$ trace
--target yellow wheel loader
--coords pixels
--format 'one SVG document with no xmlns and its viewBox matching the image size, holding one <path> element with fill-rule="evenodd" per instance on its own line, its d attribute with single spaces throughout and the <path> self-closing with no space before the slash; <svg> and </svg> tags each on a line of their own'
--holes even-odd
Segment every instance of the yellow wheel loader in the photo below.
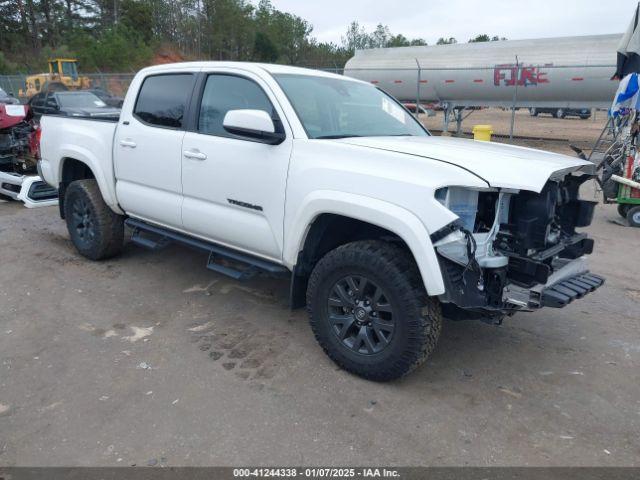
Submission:
<svg viewBox="0 0 640 480">
<path fill-rule="evenodd" d="M 25 98 L 29 98 L 42 91 L 50 91 L 71 90 L 88 89 L 91 85 L 91 80 L 87 77 L 79 77 L 77 67 L 77 60 L 68 58 L 55 58 L 48 61 L 49 73 L 44 73 L 27 76 L 25 83 L 25 89 L 19 91 L 19 96 Z"/>
</svg>

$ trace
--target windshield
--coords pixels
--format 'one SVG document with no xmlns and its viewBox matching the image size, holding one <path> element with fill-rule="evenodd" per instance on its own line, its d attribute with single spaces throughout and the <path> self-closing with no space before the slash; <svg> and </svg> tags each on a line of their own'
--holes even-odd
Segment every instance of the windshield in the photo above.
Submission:
<svg viewBox="0 0 640 480">
<path fill-rule="evenodd" d="M 72 77 L 73 80 L 76 80 L 78 76 L 76 63 L 72 62 L 62 62 L 62 73 L 64 76 L 68 76 Z"/>
<path fill-rule="evenodd" d="M 58 103 L 59 101 L 61 107 L 68 108 L 101 108 L 107 105 L 95 95 L 89 92 L 81 92 L 83 93 L 61 94 L 57 95 Z"/>
<path fill-rule="evenodd" d="M 314 139 L 355 137 L 360 136 L 428 136 L 426 130 L 394 99 L 371 85 L 344 79 L 292 74 L 279 74 L 274 76 L 292 104 L 309 137 Z"/>
</svg>

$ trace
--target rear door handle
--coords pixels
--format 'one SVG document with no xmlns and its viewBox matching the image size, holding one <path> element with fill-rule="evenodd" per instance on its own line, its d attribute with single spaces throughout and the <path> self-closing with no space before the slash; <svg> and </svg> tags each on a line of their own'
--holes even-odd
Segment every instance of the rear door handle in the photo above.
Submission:
<svg viewBox="0 0 640 480">
<path fill-rule="evenodd" d="M 199 160 L 205 160 L 207 159 L 207 155 L 199 151 L 200 150 L 184 150 L 183 155 L 187 158 Z"/>
<path fill-rule="evenodd" d="M 126 147 L 135 148 L 137 145 L 134 141 L 130 140 L 126 139 L 128 140 L 121 140 L 120 143 L 121 146 Z"/>
</svg>

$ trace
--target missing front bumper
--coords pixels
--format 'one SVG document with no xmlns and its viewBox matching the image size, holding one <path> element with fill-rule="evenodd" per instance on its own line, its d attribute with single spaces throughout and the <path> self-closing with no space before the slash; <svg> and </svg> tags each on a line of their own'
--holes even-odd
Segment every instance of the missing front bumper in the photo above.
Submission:
<svg viewBox="0 0 640 480">
<path fill-rule="evenodd" d="M 444 304 L 448 304 L 453 309 L 492 315 L 509 314 L 519 311 L 534 311 L 544 307 L 561 308 L 595 290 L 605 282 L 604 278 L 590 272 L 585 257 L 572 260 L 566 259 L 557 259 L 554 263 L 554 272 L 547 278 L 545 283 L 539 283 L 533 286 L 518 285 L 506 279 L 506 268 L 484 269 L 482 273 L 484 282 L 480 282 L 479 273 L 475 270 L 467 269 L 439 255 L 440 263 L 447 291 L 439 298 Z"/>
<path fill-rule="evenodd" d="M 506 287 L 504 293 L 505 302 L 519 307 L 524 310 L 534 310 L 544 307 L 561 308 L 595 290 L 604 284 L 604 278 L 589 271 L 586 259 L 582 257 L 574 260 L 560 260 L 555 266 L 555 271 L 544 284 L 539 284 L 531 288 L 522 287 L 511 284 Z"/>
<path fill-rule="evenodd" d="M 544 307 L 561 308 L 595 290 L 604 284 L 605 278 L 588 272 L 586 273 L 573 276 L 542 289 L 539 295 L 538 302 L 540 307 Z"/>
</svg>

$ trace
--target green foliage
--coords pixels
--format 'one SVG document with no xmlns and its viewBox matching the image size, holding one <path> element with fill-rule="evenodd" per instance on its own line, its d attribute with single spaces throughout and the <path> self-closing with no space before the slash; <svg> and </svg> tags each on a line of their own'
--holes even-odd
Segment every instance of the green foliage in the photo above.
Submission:
<svg viewBox="0 0 640 480">
<path fill-rule="evenodd" d="M 388 27 L 382 24 L 378 24 L 375 29 L 370 35 L 370 42 L 369 44 L 370 48 L 383 48 L 388 46 L 390 39 L 392 35 Z"/>
<path fill-rule="evenodd" d="M 342 39 L 342 47 L 348 52 L 352 54 L 357 50 L 372 48 L 405 47 L 406 46 L 426 46 L 427 42 L 423 39 L 418 38 L 410 40 L 401 34 L 393 35 L 388 26 L 382 24 L 378 24 L 374 31 L 369 33 L 354 20 L 349 26 L 345 35 Z"/>
<path fill-rule="evenodd" d="M 143 37 L 124 25 L 120 25 L 106 30 L 96 38 L 84 33 L 79 33 L 70 38 L 69 47 L 78 59 L 83 71 L 130 71 L 146 64 L 153 55 L 153 49 L 143 41 Z"/>
<path fill-rule="evenodd" d="M 345 35 L 342 39 L 342 44 L 349 52 L 353 53 L 357 50 L 360 50 L 370 48 L 370 36 L 363 27 L 360 26 L 357 21 L 353 21 L 349 26 Z"/>
<path fill-rule="evenodd" d="M 388 40 L 387 45 L 389 47 L 401 47 L 410 46 L 410 42 L 404 35 L 400 34 L 393 36 Z"/>
<path fill-rule="evenodd" d="M 474 38 L 469 40 L 469 43 L 473 43 L 488 42 L 491 40 L 488 34 L 481 34 L 479 35 L 478 35 Z"/>
<path fill-rule="evenodd" d="M 485 34 L 481 34 L 476 36 L 476 37 L 469 40 L 469 43 L 475 43 L 486 42 L 495 41 L 506 40 L 506 38 L 504 37 L 495 36 L 491 37 L 489 35 Z"/>
<path fill-rule="evenodd" d="M 454 44 L 458 43 L 456 39 L 453 37 L 446 38 L 440 37 L 436 43 L 437 45 L 441 45 Z"/>
<path fill-rule="evenodd" d="M 142 39 L 145 43 L 149 44 L 154 41 L 154 28 L 155 24 L 153 7 L 151 1 L 129 0 L 123 0 L 120 5 L 121 11 L 121 24 L 130 31 L 135 31 Z"/>
<path fill-rule="evenodd" d="M 16 67 L 16 65 L 11 62 L 7 60 L 2 52 L 0 52 L 0 74 L 5 75 L 15 73 Z"/>
<path fill-rule="evenodd" d="M 279 51 L 274 43 L 266 33 L 257 31 L 254 42 L 254 58 L 256 61 L 272 63 L 277 61 L 279 57 Z"/>
<path fill-rule="evenodd" d="M 380 23 L 370 32 L 355 21 L 350 24 L 340 44 L 319 42 L 312 36 L 313 28 L 309 22 L 299 16 L 276 9 L 269 0 L 219 0 L 0 0 L 0 72 L 34 72 L 46 70 L 46 60 L 53 56 L 78 57 L 80 72 L 105 71 L 132 71 L 151 62 L 159 47 L 178 52 L 187 59 L 236 60 L 272 62 L 341 69 L 355 51 L 361 49 L 426 45 L 425 40 L 392 33 L 387 25 Z M 494 41 L 500 39 L 483 34 L 470 41 Z M 438 44 L 457 43 L 454 38 L 440 38 Z"/>
<path fill-rule="evenodd" d="M 427 42 L 424 39 L 418 38 L 410 40 L 401 34 L 390 37 L 385 46 L 388 47 L 393 47 L 416 46 L 426 46 Z"/>
</svg>

